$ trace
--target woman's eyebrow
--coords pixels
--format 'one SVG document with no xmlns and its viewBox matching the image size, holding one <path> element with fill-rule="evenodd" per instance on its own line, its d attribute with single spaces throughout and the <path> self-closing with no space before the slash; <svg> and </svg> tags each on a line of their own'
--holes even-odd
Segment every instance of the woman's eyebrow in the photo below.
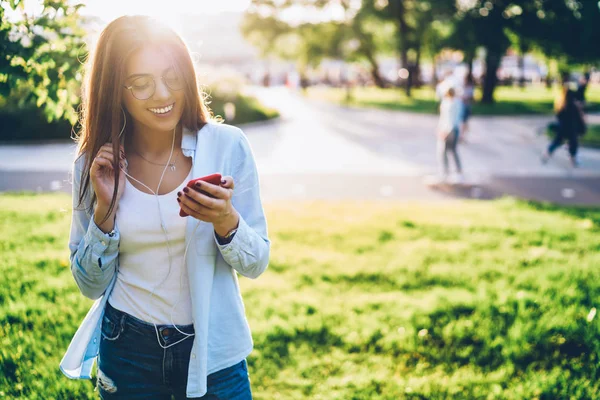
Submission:
<svg viewBox="0 0 600 400">
<path fill-rule="evenodd" d="M 126 79 L 128 80 L 134 78 L 146 76 L 151 76 L 151 74 L 147 73 L 136 73 L 138 74 L 133 74 L 129 75 Z"/>
<path fill-rule="evenodd" d="M 127 77 L 126 79 L 128 80 L 133 78 L 149 76 L 152 76 L 152 74 L 148 73 L 135 73 L 137 74 L 132 74 Z M 170 66 L 163 70 L 163 75 L 167 72 L 171 70 L 175 70 L 174 66 Z"/>
</svg>

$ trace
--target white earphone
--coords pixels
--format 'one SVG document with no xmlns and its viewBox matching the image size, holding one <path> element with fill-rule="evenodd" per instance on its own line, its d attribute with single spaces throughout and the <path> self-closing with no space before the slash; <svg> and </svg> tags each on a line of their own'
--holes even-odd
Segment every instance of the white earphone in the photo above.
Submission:
<svg viewBox="0 0 600 400">
<path fill-rule="evenodd" d="M 150 296 L 151 300 L 156 289 L 166 281 L 171 271 L 172 257 L 169 242 L 168 234 L 165 223 L 164 223 L 160 206 L 160 202 L 158 198 L 158 193 L 165 173 L 170 163 L 174 151 L 175 133 L 176 127 L 174 127 L 171 153 L 163 171 L 155 192 L 146 185 L 127 173 L 124 168 L 120 169 L 129 177 L 145 187 L 152 193 L 153 193 L 157 201 L 159 215 L 161 223 L 161 228 L 165 236 L 167 243 L 167 249 L 169 256 L 169 268 L 167 274 L 163 280 L 157 285 L 153 289 Z M 182 268 L 180 275 L 180 288 L 177 300 L 170 312 L 171 323 L 177 331 L 184 335 L 184 338 L 167 346 L 165 346 L 161 343 L 158 329 L 155 323 L 152 323 L 155 329 L 158 344 L 164 349 L 171 347 L 185 340 L 189 337 L 196 335 L 183 332 L 173 322 L 173 312 L 180 301 L 182 292 L 181 289 L 182 285 L 183 273 L 184 268 Z M 199 220 L 191 237 L 186 245 L 183 257 L 184 266 L 188 248 L 190 244 L 195 236 L 195 233 L 201 222 Z M 119 138 L 121 138 L 126 126 L 126 116 L 125 111 L 121 108 L 123 113 L 124 121 L 123 127 L 119 134 Z M 127 161 L 125 158 L 125 167 L 127 167 Z M 124 138 L 120 140 L 124 143 Z M 150 317 L 148 313 L 145 314 Z"/>
</svg>

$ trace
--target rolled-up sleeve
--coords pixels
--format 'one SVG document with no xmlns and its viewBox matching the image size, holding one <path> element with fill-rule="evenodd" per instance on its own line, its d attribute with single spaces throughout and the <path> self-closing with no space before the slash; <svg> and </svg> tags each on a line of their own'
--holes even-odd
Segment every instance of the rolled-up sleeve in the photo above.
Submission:
<svg viewBox="0 0 600 400">
<path fill-rule="evenodd" d="M 86 209 L 89 205 L 90 194 L 86 195 L 82 204 L 78 204 L 80 184 L 83 167 L 83 157 L 79 157 L 73 164 L 72 177 L 73 184 L 72 199 L 72 218 L 69 242 L 71 271 L 82 294 L 87 297 L 94 300 L 102 296 L 114 276 L 118 259 L 120 236 L 116 223 L 115 228 L 116 234 L 111 237 L 100 230 L 93 220 L 93 213 L 89 215 Z"/>
<path fill-rule="evenodd" d="M 252 150 L 246 136 L 239 129 L 239 138 L 233 155 L 235 168 L 233 174 L 235 186 L 232 202 L 240 217 L 238 229 L 230 243 L 220 246 L 215 235 L 215 240 L 222 256 L 228 264 L 243 276 L 254 279 L 261 275 L 267 269 L 270 253 L 270 242 L 268 238 L 267 224 L 260 196 L 260 190 L 258 174 Z"/>
</svg>

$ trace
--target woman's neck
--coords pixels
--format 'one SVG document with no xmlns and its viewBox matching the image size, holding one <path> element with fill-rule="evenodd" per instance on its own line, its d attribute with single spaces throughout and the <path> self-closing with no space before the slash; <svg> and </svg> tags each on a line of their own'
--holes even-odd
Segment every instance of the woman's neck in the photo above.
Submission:
<svg viewBox="0 0 600 400">
<path fill-rule="evenodd" d="M 173 134 L 175 134 L 174 145 L 174 151 L 181 149 L 182 129 L 180 124 L 172 131 L 161 131 L 151 130 L 145 127 L 135 125 L 131 136 L 126 138 L 126 151 L 129 149 L 155 160 L 165 158 L 165 155 L 170 153 L 173 142 Z"/>
</svg>

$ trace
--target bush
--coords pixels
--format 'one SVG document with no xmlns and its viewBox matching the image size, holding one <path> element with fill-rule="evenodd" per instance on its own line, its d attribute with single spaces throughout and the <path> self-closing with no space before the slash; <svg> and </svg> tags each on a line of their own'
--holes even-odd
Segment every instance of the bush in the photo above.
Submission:
<svg viewBox="0 0 600 400">
<path fill-rule="evenodd" d="M 30 107 L 16 110 L 8 108 L 0 109 L 0 141 L 5 142 L 37 141 L 69 139 L 73 126 L 67 121 L 57 121 L 48 123 L 41 109 Z"/>
<path fill-rule="evenodd" d="M 74 126 L 67 121 L 47 122 L 42 110 L 33 107 L 14 109 L 10 107 L 6 107 L 0 110 L 0 142 L 25 142 L 29 141 L 70 140 L 71 133 L 79 130 L 78 125 Z M 230 124 L 241 124 L 267 120 L 275 117 L 279 114 L 274 110 L 263 107 L 255 98 L 240 95 L 231 96 L 231 100 L 227 100 L 224 96 L 212 95 L 209 99 L 209 105 L 215 116 L 219 115 L 225 118 L 224 105 L 229 101 L 235 105 L 236 113 L 234 119 L 224 121 Z"/>
</svg>

